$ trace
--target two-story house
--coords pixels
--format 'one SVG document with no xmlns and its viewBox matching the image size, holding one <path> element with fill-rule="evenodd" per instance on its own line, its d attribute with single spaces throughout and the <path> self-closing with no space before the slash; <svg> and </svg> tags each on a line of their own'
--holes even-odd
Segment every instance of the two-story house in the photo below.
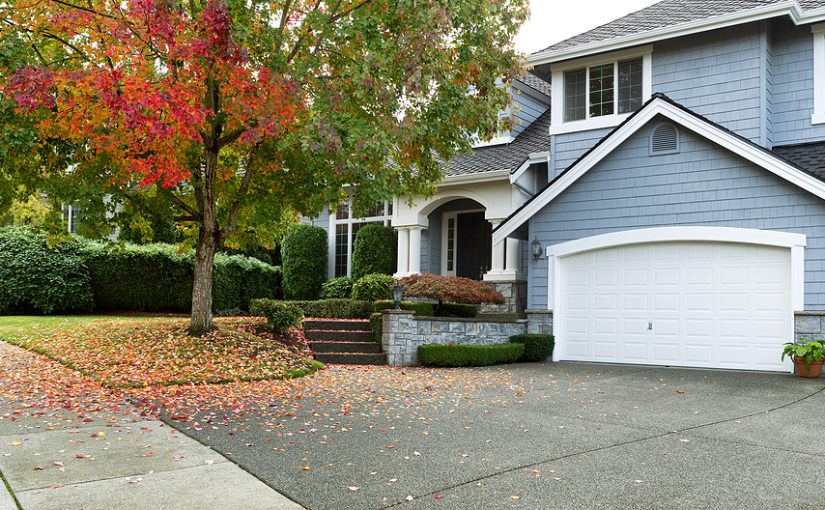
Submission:
<svg viewBox="0 0 825 510">
<path fill-rule="evenodd" d="M 551 311 L 556 344 L 554 359 L 759 370 L 790 370 L 789 362 L 779 361 L 780 346 L 801 332 L 825 335 L 818 312 L 825 313 L 825 0 L 667 0 L 530 55 L 533 75 L 514 85 L 516 109 L 530 114 L 510 133 L 445 166 L 446 177 L 435 197 L 408 202 L 399 196 L 381 219 L 398 230 L 398 274 L 426 272 L 483 278 L 509 293 L 512 310 L 523 307 Z M 330 214 L 331 274 L 344 274 L 354 220 Z"/>
</svg>

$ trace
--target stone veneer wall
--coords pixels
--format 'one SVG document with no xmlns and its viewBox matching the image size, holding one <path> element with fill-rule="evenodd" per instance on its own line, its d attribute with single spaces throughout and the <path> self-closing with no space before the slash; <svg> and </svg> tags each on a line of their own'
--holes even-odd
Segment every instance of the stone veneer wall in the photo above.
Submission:
<svg viewBox="0 0 825 510">
<path fill-rule="evenodd" d="M 794 326 L 795 332 L 795 341 L 799 342 L 801 338 L 808 340 L 825 340 L 825 311 L 804 311 L 795 313 L 795 322 Z"/>
<path fill-rule="evenodd" d="M 528 312 L 528 320 L 505 321 L 491 320 L 480 317 L 471 319 L 461 318 L 416 317 L 414 312 L 403 310 L 384 310 L 383 315 L 382 347 L 387 356 L 388 364 L 392 366 L 407 366 L 419 364 L 417 353 L 419 345 L 430 344 L 458 344 L 489 345 L 507 343 L 511 336 L 528 332 L 552 334 L 552 312 L 544 311 Z"/>
<path fill-rule="evenodd" d="M 481 313 L 496 314 L 520 314 L 524 312 L 527 306 L 527 296 L 528 286 L 527 281 L 485 281 L 485 283 L 503 295 L 506 301 L 504 305 L 482 304 L 479 309 Z"/>
</svg>

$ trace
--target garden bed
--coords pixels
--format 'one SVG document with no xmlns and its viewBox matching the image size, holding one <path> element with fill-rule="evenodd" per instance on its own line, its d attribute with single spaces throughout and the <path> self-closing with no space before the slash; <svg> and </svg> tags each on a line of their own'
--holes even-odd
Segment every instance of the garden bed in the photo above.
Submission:
<svg viewBox="0 0 825 510">
<path fill-rule="evenodd" d="M 188 320 L 163 318 L 111 318 L 58 323 L 52 318 L 42 326 L 23 329 L 0 328 L 0 337 L 8 342 L 44 355 L 86 375 L 111 388 L 139 387 L 157 385 L 210 384 L 301 377 L 322 368 L 321 364 L 311 359 L 311 352 L 302 334 L 296 328 L 283 336 L 268 332 L 263 327 L 263 320 L 251 318 L 225 318 L 215 320 L 221 328 L 199 339 L 187 334 Z M 39 318 L 30 318 L 35 323 Z"/>
</svg>

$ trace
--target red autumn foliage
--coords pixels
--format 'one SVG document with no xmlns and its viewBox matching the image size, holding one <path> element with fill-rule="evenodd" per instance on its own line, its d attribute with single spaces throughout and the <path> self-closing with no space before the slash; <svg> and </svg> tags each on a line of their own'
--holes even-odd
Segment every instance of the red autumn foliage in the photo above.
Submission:
<svg viewBox="0 0 825 510">
<path fill-rule="evenodd" d="M 505 304 L 505 299 L 501 294 L 485 283 L 461 277 L 426 274 L 418 274 L 399 279 L 396 283 L 404 287 L 404 296 L 434 299 L 445 302 L 472 304 L 488 303 L 493 304 Z"/>
</svg>

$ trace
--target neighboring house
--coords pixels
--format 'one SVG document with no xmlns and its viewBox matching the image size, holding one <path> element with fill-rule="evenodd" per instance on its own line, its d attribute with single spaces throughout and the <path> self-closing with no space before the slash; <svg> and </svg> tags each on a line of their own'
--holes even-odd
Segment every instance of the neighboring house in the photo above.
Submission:
<svg viewBox="0 0 825 510">
<path fill-rule="evenodd" d="M 551 311 L 556 344 L 554 359 L 758 370 L 792 370 L 789 361 L 780 362 L 781 345 L 801 334 L 825 336 L 819 315 L 825 313 L 825 0 L 666 0 L 529 56 L 533 74 L 513 85 L 523 120 L 511 133 L 449 164 L 436 196 L 409 204 L 400 196 L 382 218 L 398 231 L 398 274 L 426 272 L 484 278 L 508 293 L 511 311 L 526 307 Z M 330 273 L 343 274 L 344 263 L 336 259 Z"/>
</svg>

